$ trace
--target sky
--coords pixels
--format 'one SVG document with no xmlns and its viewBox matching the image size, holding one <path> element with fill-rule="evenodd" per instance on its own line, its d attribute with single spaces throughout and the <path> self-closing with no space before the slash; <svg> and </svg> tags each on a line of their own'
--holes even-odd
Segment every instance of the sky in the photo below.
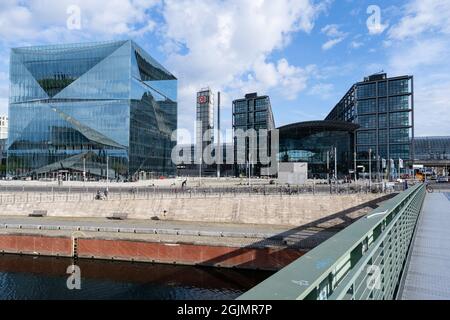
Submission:
<svg viewBox="0 0 450 320">
<path fill-rule="evenodd" d="M 0 0 L 0 114 L 8 114 L 8 105 L 10 48 L 21 46 L 126 39 L 133 39 L 178 78 L 178 127 L 193 131 L 195 120 L 196 92 L 200 89 L 209 86 L 213 91 L 222 93 L 222 128 L 231 128 L 231 100 L 243 97 L 245 93 L 253 92 L 270 96 L 276 126 L 297 122 L 323 119 L 353 84 L 368 75 L 382 71 L 391 76 L 414 75 L 416 136 L 450 135 L 450 4 L 448 0 L 198 0 Z"/>
</svg>

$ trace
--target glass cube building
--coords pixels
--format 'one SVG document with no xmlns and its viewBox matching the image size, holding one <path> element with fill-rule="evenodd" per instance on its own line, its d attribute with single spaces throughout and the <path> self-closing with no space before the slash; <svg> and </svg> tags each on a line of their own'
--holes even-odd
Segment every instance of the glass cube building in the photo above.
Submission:
<svg viewBox="0 0 450 320">
<path fill-rule="evenodd" d="M 175 174 L 176 168 L 171 159 L 171 151 L 177 141 L 171 141 L 171 134 L 177 127 L 177 79 L 134 42 L 129 40 L 96 43 L 55 45 L 15 48 L 11 49 L 10 69 L 9 133 L 8 142 L 7 174 L 15 176 L 50 177 L 62 173 L 78 179 L 83 174 L 89 177 L 105 177 L 108 173 L 109 179 L 129 179 L 143 172 L 164 175 Z"/>
<path fill-rule="evenodd" d="M 404 76 L 388 78 L 386 73 L 368 76 L 361 82 L 354 84 L 341 100 L 327 116 L 325 120 L 334 120 L 350 122 L 360 125 L 356 133 L 356 149 L 358 165 L 364 165 L 367 169 L 370 153 L 374 172 L 388 172 L 396 168 L 389 168 L 391 161 L 398 167 L 400 159 L 404 160 L 406 165 L 412 165 L 414 158 L 414 150 L 412 144 L 414 137 L 414 101 L 413 76 Z M 383 168 L 383 163 L 387 163 L 387 168 Z"/>
</svg>

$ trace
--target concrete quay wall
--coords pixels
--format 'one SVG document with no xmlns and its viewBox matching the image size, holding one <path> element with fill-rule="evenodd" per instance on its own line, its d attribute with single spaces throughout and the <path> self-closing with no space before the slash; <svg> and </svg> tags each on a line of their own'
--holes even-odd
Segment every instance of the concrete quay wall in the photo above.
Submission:
<svg viewBox="0 0 450 320">
<path fill-rule="evenodd" d="M 231 197 L 181 198 L 154 198 L 138 200 L 102 200 L 80 201 L 54 202 L 16 203 L 0 205 L 1 215 L 25 216 L 36 210 L 46 210 L 48 216 L 61 217 L 108 217 L 115 213 L 126 214 L 129 219 L 149 219 L 156 216 L 161 220 L 170 220 L 208 222 L 253 224 L 268 224 L 298 226 L 307 224 L 329 216 L 334 215 L 349 209 L 376 201 L 381 196 L 377 194 L 346 194 L 342 195 L 324 195 L 266 196 L 260 195 Z"/>
<path fill-rule="evenodd" d="M 15 233 L 1 233 L 0 238 L 0 253 L 70 257 L 75 255 L 80 258 L 126 261 L 133 261 L 172 264 L 209 266 L 214 267 L 271 270 L 279 270 L 303 255 L 303 251 L 292 248 L 269 248 L 239 247 L 219 245 L 202 245 L 191 243 L 167 243 L 125 239 L 110 239 L 100 236 L 75 239 L 69 235 L 52 236 L 36 233 L 23 234 Z M 74 241 L 76 241 L 76 249 L 74 249 Z"/>
</svg>

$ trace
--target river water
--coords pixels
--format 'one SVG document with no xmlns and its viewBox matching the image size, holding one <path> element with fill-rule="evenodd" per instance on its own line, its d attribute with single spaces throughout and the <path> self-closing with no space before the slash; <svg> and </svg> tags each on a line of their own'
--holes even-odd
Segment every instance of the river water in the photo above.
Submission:
<svg viewBox="0 0 450 320">
<path fill-rule="evenodd" d="M 93 260 L 80 259 L 75 263 L 79 268 L 81 289 L 68 290 L 67 281 L 69 276 L 66 272 L 68 267 L 73 265 L 73 260 L 66 258 L 24 256 L 4 254 L 0 254 L 0 300 L 57 299 L 127 299 L 173 300 L 198 299 L 233 299 L 270 276 L 271 272 L 185 266 Z"/>
</svg>

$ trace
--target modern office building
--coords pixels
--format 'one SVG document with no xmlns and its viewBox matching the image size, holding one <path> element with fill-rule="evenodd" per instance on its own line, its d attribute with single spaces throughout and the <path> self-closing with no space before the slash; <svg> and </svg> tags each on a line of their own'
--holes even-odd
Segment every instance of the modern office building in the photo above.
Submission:
<svg viewBox="0 0 450 320">
<path fill-rule="evenodd" d="M 196 159 L 199 164 L 201 159 L 201 163 L 203 168 L 205 161 L 203 158 L 203 153 L 207 146 L 214 143 L 214 95 L 210 88 L 202 88 L 197 94 L 196 122 L 196 139 L 197 147 L 200 148 L 199 142 L 201 141 L 201 148 L 196 155 L 196 157 L 202 157 L 200 159 Z"/>
<path fill-rule="evenodd" d="M 8 117 L 6 116 L 0 116 L 0 140 L 3 139 L 7 139 L 8 137 Z"/>
<path fill-rule="evenodd" d="M 39 177 L 61 175 L 78 179 L 83 175 L 90 177 L 106 177 L 120 179 L 130 179 L 142 172 L 164 175 L 175 174 L 176 168 L 171 159 L 171 151 L 176 142 L 171 140 L 171 132 L 177 128 L 177 79 L 133 41 L 112 41 L 98 43 L 68 44 L 15 48 L 11 50 L 8 153 L 7 170 L 10 175 Z"/>
<path fill-rule="evenodd" d="M 356 133 L 356 148 L 358 165 L 364 165 L 367 173 L 370 152 L 374 172 L 389 173 L 399 169 L 399 163 L 403 160 L 405 166 L 411 166 L 414 158 L 414 150 L 412 146 L 412 141 L 414 137 L 414 99 L 413 76 L 404 76 L 388 78 L 386 73 L 372 75 L 366 78 L 361 82 L 354 84 L 341 100 L 327 116 L 325 120 L 336 120 L 354 123 L 360 126 Z M 393 161 L 394 167 L 390 166 Z"/>
<path fill-rule="evenodd" d="M 258 134 L 260 129 L 268 130 L 269 131 L 275 129 L 275 124 L 269 96 L 258 96 L 257 93 L 249 93 L 251 94 L 246 94 L 244 99 L 238 99 L 233 101 L 232 113 L 235 150 L 235 161 L 238 161 L 237 148 L 238 140 L 236 137 L 237 130 L 241 130 L 244 132 L 251 129 L 255 130 Z M 258 155 L 258 159 L 250 159 L 249 154 L 250 145 L 248 139 L 246 140 L 245 153 L 245 159 L 247 163 L 251 163 L 251 175 L 260 175 L 262 166 L 259 155 L 265 153 L 270 156 L 270 150 L 266 150 L 266 146 L 261 145 L 258 137 L 256 149 L 258 149 L 251 153 Z M 237 175 L 245 174 L 248 169 L 248 164 L 236 163 L 235 169 Z M 270 140 L 268 136 L 268 144 L 270 147 Z"/>
<path fill-rule="evenodd" d="M 341 121 L 310 121 L 291 124 L 278 128 L 280 141 L 278 159 L 282 163 L 290 162 L 291 163 L 303 162 L 308 164 L 308 178 L 325 178 L 334 176 L 335 167 L 337 167 L 338 178 L 349 175 L 350 171 L 354 168 L 353 154 L 354 148 L 355 133 L 360 125 Z"/>
</svg>

